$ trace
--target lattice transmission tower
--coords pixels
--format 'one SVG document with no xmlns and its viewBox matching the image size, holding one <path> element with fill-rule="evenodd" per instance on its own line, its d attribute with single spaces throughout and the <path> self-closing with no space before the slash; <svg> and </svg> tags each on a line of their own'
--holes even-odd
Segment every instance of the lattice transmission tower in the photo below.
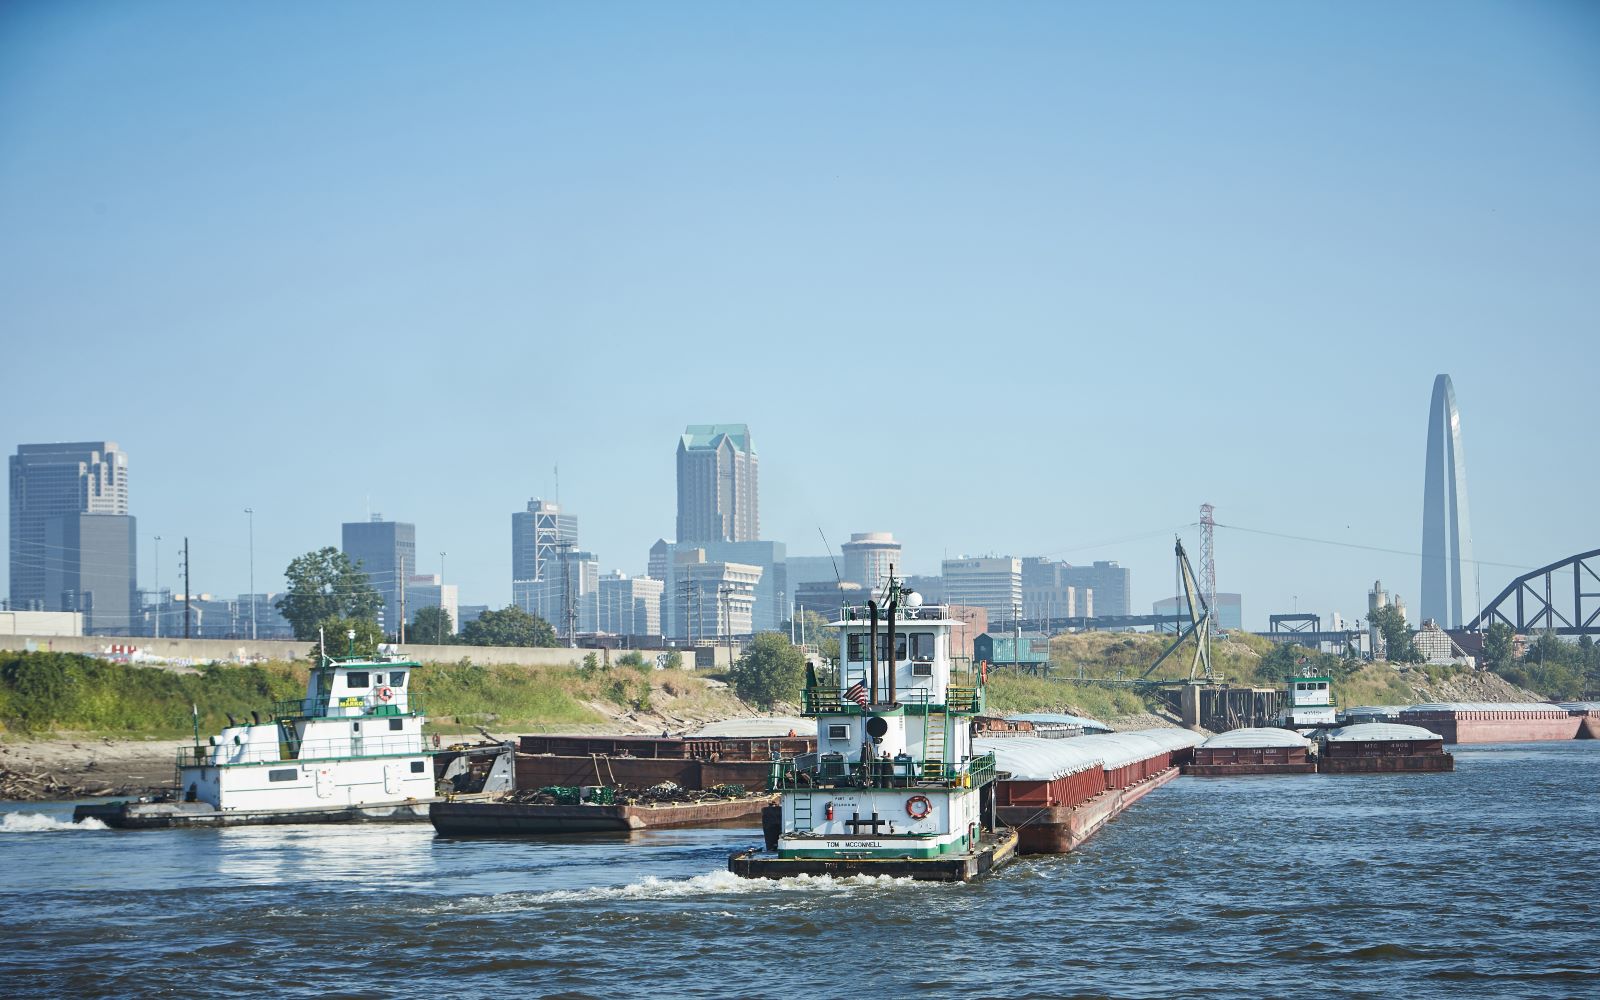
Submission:
<svg viewBox="0 0 1600 1000">
<path fill-rule="evenodd" d="M 1218 611 L 1214 551 L 1214 506 L 1208 503 L 1200 506 L 1201 547 L 1200 554 L 1200 584 L 1204 598 L 1212 615 L 1213 631 L 1217 631 L 1219 610 Z"/>
</svg>

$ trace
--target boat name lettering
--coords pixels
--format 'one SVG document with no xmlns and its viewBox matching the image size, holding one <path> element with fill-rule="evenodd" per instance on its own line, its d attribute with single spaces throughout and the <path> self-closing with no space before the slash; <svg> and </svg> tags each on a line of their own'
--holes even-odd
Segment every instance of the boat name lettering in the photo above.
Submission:
<svg viewBox="0 0 1600 1000">
<path fill-rule="evenodd" d="M 844 848 L 880 848 L 883 846 L 881 842 L 875 841 L 845 841 Z"/>
<path fill-rule="evenodd" d="M 360 707 L 363 703 L 363 699 L 359 697 L 345 697 L 340 700 L 339 707 L 343 708 L 348 707 Z"/>
</svg>

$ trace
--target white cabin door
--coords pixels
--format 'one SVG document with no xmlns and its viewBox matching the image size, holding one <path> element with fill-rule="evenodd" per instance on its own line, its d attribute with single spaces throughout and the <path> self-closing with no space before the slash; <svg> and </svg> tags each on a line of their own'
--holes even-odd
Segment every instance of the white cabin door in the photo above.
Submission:
<svg viewBox="0 0 1600 1000">
<path fill-rule="evenodd" d="M 319 768 L 316 775 L 316 793 L 319 798 L 331 798 L 334 792 L 334 782 L 331 769 Z"/>
<path fill-rule="evenodd" d="M 353 756 L 361 756 L 363 753 L 363 738 L 360 722 L 352 722 L 351 745 L 351 752 Z"/>
<path fill-rule="evenodd" d="M 399 795 L 401 784 L 401 777 L 399 765 L 390 764 L 384 766 L 384 784 L 385 792 L 390 795 Z"/>
</svg>

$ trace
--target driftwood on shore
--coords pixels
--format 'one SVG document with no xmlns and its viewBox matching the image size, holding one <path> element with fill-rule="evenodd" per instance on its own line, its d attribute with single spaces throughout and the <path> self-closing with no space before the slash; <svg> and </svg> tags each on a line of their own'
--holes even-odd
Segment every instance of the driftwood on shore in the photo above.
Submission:
<svg viewBox="0 0 1600 1000">
<path fill-rule="evenodd" d="M 44 772 L 28 772 L 9 767 L 0 767 L 0 799 L 23 801 L 33 801 L 145 794 L 149 789 L 130 786 L 108 786 L 101 783 L 84 784 L 67 781 Z"/>
</svg>

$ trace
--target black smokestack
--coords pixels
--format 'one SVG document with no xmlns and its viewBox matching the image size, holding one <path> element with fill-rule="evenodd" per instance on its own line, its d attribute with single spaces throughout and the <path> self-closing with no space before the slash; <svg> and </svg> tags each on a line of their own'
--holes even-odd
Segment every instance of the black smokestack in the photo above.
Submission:
<svg viewBox="0 0 1600 1000">
<path fill-rule="evenodd" d="M 896 625 L 897 595 L 893 595 L 888 603 L 887 616 L 887 643 L 888 647 L 887 678 L 887 701 L 892 705 L 896 698 L 896 677 L 898 658 L 897 640 L 895 629 Z M 890 584 L 892 589 L 893 579 L 891 570 Z"/>
<path fill-rule="evenodd" d="M 870 618 L 869 669 L 869 704 L 877 705 L 878 701 L 878 634 L 879 610 L 876 601 L 868 600 Z"/>
</svg>

